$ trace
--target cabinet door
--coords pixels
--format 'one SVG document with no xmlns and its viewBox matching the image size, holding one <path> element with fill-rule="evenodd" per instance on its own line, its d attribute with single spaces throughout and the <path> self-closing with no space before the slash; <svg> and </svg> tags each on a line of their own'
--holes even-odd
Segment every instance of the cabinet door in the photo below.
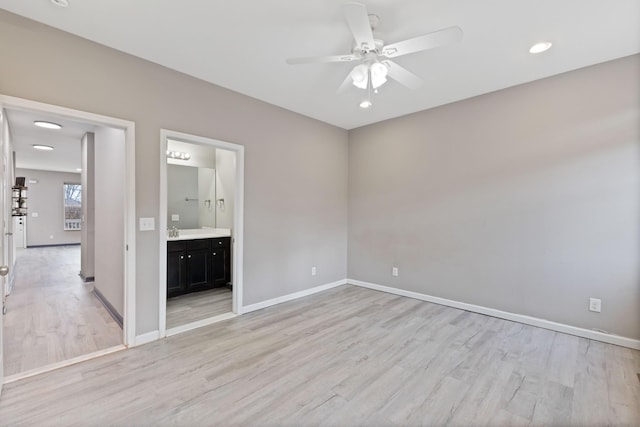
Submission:
<svg viewBox="0 0 640 427">
<path fill-rule="evenodd" d="M 191 291 L 208 288 L 212 286 L 211 273 L 211 250 L 210 239 L 202 239 L 188 242 L 187 247 L 187 291 Z"/>
<path fill-rule="evenodd" d="M 186 291 L 186 263 L 184 245 L 180 242 L 168 242 L 167 261 L 167 297 L 170 297 L 182 294 Z"/>
<path fill-rule="evenodd" d="M 220 238 L 212 240 L 212 279 L 214 286 L 224 286 L 230 282 L 230 238 Z"/>
</svg>

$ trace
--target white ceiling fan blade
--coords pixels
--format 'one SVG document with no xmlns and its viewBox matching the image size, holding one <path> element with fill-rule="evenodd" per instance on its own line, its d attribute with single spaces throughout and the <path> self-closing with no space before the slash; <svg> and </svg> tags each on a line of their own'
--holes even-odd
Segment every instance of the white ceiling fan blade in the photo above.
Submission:
<svg viewBox="0 0 640 427">
<path fill-rule="evenodd" d="M 456 42 L 461 40 L 463 35 L 461 28 L 455 26 L 440 30 L 431 33 L 395 43 L 385 46 L 382 50 L 381 55 L 392 58 L 417 52 Z"/>
<path fill-rule="evenodd" d="M 290 58 L 286 59 L 286 63 L 293 65 L 299 64 L 320 63 L 343 62 L 348 62 L 360 59 L 354 55 L 350 54 L 346 54 L 344 55 L 325 56 L 319 57 Z"/>
<path fill-rule="evenodd" d="M 417 89 L 422 85 L 423 81 L 422 79 L 394 62 L 389 60 L 386 60 L 382 62 L 388 69 L 387 75 L 401 84 L 411 89 Z"/>
<path fill-rule="evenodd" d="M 366 7 L 362 4 L 353 2 L 347 2 L 344 7 L 344 16 L 358 46 L 363 50 L 375 50 L 375 43 Z"/>
</svg>

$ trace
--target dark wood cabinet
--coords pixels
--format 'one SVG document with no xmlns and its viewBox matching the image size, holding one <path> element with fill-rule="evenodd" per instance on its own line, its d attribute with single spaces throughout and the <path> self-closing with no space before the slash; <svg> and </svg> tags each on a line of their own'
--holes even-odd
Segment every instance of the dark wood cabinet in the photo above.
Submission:
<svg viewBox="0 0 640 427">
<path fill-rule="evenodd" d="M 230 261 L 231 245 L 230 236 L 212 239 L 201 239 L 174 241 L 167 241 L 167 298 L 183 294 L 226 285 L 230 283 Z"/>
<path fill-rule="evenodd" d="M 167 244 L 167 296 L 169 297 L 179 295 L 186 292 L 186 260 L 185 241 L 169 241 Z"/>
<path fill-rule="evenodd" d="M 212 272 L 211 251 L 211 239 L 199 239 L 197 240 L 190 240 L 186 241 L 186 255 L 187 259 L 186 268 L 186 287 L 188 292 L 204 289 L 211 287 L 212 283 L 211 270 Z"/>
</svg>

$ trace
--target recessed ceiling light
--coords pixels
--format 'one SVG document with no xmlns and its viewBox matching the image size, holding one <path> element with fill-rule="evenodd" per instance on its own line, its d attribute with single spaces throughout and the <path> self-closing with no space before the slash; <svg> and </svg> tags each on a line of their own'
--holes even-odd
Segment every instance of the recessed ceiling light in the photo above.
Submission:
<svg viewBox="0 0 640 427">
<path fill-rule="evenodd" d="M 363 100 L 359 105 L 361 108 L 366 109 L 370 108 L 372 106 L 372 102 L 369 100 Z"/>
<path fill-rule="evenodd" d="M 535 54 L 537 53 L 541 53 L 551 48 L 552 44 L 551 42 L 541 42 L 533 45 L 529 50 L 529 52 Z"/>
<path fill-rule="evenodd" d="M 40 127 L 50 129 L 61 129 L 62 127 L 61 125 L 56 123 L 45 121 L 34 121 L 34 125 Z"/>
<path fill-rule="evenodd" d="M 62 7 L 68 7 L 69 5 L 68 0 L 51 0 L 51 3 L 57 6 Z"/>
<path fill-rule="evenodd" d="M 48 145 L 38 144 L 32 144 L 33 148 L 40 150 L 50 151 L 54 149 L 54 147 Z"/>
</svg>

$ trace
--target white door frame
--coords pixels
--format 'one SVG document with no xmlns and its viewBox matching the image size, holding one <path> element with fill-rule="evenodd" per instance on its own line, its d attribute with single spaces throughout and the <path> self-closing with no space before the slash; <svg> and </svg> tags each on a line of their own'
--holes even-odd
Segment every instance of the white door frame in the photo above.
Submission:
<svg viewBox="0 0 640 427">
<path fill-rule="evenodd" d="M 124 302 L 123 325 L 123 342 L 126 347 L 135 345 L 136 306 L 135 302 L 136 252 L 135 187 L 135 122 L 68 108 L 0 94 L 0 104 L 6 109 L 41 112 L 50 115 L 56 115 L 60 117 L 75 120 L 80 120 L 88 123 L 118 128 L 125 130 L 125 196 L 124 207 L 125 211 L 124 230 Z"/>
<path fill-rule="evenodd" d="M 183 142 L 205 145 L 234 152 L 236 156 L 236 178 L 232 246 L 233 259 L 232 274 L 233 279 L 232 296 L 232 310 L 235 315 L 242 314 L 243 284 L 243 235 L 244 201 L 244 146 L 215 139 L 168 130 L 161 128 L 160 163 L 160 199 L 159 222 L 160 237 L 159 260 L 159 334 L 161 338 L 167 336 L 166 320 L 167 284 L 167 232 L 166 228 L 167 222 L 167 164 L 166 155 L 168 139 L 177 140 Z M 177 332 L 186 331 L 213 322 L 205 320 L 173 329 Z M 211 320 L 221 320 L 225 315 L 212 317 Z"/>
</svg>

